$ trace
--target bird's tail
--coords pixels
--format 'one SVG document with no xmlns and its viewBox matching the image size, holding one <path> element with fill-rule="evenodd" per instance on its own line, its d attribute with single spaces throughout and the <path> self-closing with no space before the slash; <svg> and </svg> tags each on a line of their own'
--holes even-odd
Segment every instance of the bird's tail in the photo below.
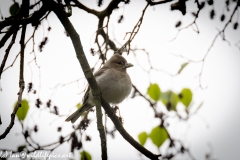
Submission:
<svg viewBox="0 0 240 160">
<path fill-rule="evenodd" d="M 71 121 L 73 123 L 86 111 L 90 109 L 92 107 L 94 107 L 88 104 L 86 104 L 84 105 L 72 114 L 64 121 L 68 121 L 66 122 Z"/>
</svg>

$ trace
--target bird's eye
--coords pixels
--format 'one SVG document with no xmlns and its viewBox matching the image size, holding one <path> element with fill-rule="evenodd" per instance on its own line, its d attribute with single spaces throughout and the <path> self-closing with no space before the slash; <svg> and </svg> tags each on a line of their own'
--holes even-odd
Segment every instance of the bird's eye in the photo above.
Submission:
<svg viewBox="0 0 240 160">
<path fill-rule="evenodd" d="M 118 65 L 121 65 L 123 63 L 120 61 L 116 63 L 120 64 Z"/>
</svg>

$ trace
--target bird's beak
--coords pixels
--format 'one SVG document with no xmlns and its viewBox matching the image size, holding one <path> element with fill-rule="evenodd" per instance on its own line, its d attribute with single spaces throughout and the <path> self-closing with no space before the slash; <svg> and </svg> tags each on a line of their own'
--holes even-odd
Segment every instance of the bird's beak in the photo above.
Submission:
<svg viewBox="0 0 240 160">
<path fill-rule="evenodd" d="M 127 63 L 122 67 L 125 68 L 133 67 L 133 64 L 129 63 Z"/>
</svg>

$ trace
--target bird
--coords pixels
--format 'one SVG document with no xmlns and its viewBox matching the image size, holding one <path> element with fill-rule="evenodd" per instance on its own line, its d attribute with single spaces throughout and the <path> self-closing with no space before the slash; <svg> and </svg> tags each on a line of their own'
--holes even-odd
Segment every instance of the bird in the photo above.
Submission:
<svg viewBox="0 0 240 160">
<path fill-rule="evenodd" d="M 132 88 L 132 85 L 130 77 L 127 72 L 127 68 L 132 67 L 134 66 L 130 63 L 128 63 L 124 57 L 118 54 L 114 54 L 94 75 L 95 78 L 100 88 L 102 95 L 103 98 L 109 103 L 115 105 L 113 104 L 118 104 L 122 102 L 130 93 Z M 82 106 L 76 111 L 68 117 L 65 121 L 70 121 L 73 123 L 86 111 L 90 109 L 95 106 L 94 99 L 90 87 L 88 86 L 83 98 Z"/>
</svg>

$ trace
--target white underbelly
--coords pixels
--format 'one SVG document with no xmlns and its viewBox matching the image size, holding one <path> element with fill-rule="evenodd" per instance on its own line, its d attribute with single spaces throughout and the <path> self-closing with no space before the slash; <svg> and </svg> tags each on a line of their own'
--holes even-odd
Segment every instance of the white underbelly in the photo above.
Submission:
<svg viewBox="0 0 240 160">
<path fill-rule="evenodd" d="M 126 73 L 122 73 L 122 72 L 117 71 L 114 73 L 118 72 L 118 74 L 112 74 L 108 77 L 104 76 L 99 76 L 101 77 L 97 78 L 97 81 L 101 89 L 102 95 L 102 96 L 108 103 L 117 104 L 121 102 L 130 94 L 131 90 L 132 87 L 130 78 Z"/>
</svg>

